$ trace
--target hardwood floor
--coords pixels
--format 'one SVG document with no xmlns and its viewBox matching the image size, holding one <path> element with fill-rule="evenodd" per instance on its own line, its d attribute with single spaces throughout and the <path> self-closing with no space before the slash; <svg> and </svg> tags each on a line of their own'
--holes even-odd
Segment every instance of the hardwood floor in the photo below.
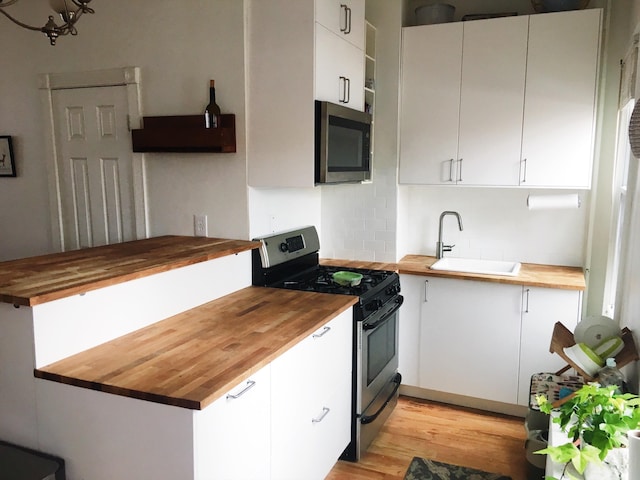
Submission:
<svg viewBox="0 0 640 480">
<path fill-rule="evenodd" d="M 525 435 L 523 418 L 503 416 L 460 407 L 455 407 L 408 397 L 400 397 L 398 405 L 371 446 L 358 463 L 339 461 L 329 474 L 326 480 L 402 479 L 411 459 L 415 456 L 511 476 L 513 480 L 527 480 L 527 464 L 524 447 Z"/>
</svg>

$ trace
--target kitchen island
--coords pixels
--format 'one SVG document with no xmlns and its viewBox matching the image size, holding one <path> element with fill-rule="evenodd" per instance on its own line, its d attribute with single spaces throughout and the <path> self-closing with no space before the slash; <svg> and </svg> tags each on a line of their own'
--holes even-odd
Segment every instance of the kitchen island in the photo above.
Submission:
<svg viewBox="0 0 640 480">
<path fill-rule="evenodd" d="M 294 478 L 295 473 L 328 471 L 349 441 L 351 337 L 351 309 L 356 297 L 251 287 L 250 251 L 258 246 L 255 242 L 187 237 L 159 237 L 135 242 L 0 263 L 0 363 L 14 368 L 0 370 L 0 430 L 5 440 L 66 458 L 68 478 L 114 479 L 163 478 L 199 479 L 222 478 L 239 468 L 252 478 Z M 253 460 L 245 466 L 247 455 Z"/>
</svg>

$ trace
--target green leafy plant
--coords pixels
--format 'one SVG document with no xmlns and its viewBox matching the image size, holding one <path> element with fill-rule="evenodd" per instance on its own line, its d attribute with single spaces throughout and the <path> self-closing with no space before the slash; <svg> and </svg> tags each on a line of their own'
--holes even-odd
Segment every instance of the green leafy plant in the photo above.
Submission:
<svg viewBox="0 0 640 480">
<path fill-rule="evenodd" d="M 566 433 L 571 441 L 562 445 L 548 447 L 535 453 L 549 455 L 553 461 L 566 465 L 563 474 L 567 472 L 567 467 L 570 462 L 579 474 L 583 474 L 589 462 L 598 463 L 603 461 L 611 449 L 627 446 L 627 432 L 640 426 L 640 399 L 636 394 L 618 394 L 616 385 L 603 387 L 596 383 L 591 383 L 579 388 L 570 398 L 557 408 L 558 415 L 552 420 L 560 425 L 562 431 Z M 555 408 L 544 395 L 540 395 L 535 397 L 542 412 L 550 414 Z"/>
</svg>

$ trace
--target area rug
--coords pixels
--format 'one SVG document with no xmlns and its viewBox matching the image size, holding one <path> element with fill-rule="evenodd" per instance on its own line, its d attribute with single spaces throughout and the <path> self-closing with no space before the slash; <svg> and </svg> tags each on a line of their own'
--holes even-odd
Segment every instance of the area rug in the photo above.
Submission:
<svg viewBox="0 0 640 480">
<path fill-rule="evenodd" d="M 452 465 L 422 458 L 414 457 L 405 475 L 404 480 L 511 480 L 511 477 L 493 473 L 489 473 L 470 468 Z"/>
</svg>

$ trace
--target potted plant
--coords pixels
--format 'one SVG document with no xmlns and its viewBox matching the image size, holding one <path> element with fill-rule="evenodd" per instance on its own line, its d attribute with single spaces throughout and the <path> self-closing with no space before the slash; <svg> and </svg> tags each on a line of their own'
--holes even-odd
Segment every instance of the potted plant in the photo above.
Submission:
<svg viewBox="0 0 640 480">
<path fill-rule="evenodd" d="M 627 446 L 627 431 L 637 429 L 640 424 L 640 398 L 633 394 L 619 394 L 616 386 L 601 386 L 595 382 L 582 387 L 571 395 L 556 410 L 544 395 L 538 395 L 536 399 L 541 411 L 551 415 L 552 409 L 558 412 L 553 421 L 559 424 L 571 441 L 563 445 L 551 446 L 535 453 L 550 455 L 553 461 L 565 465 L 562 478 L 578 478 L 567 467 L 572 466 L 578 474 L 582 475 L 590 464 L 601 464 L 612 450 Z"/>
</svg>

